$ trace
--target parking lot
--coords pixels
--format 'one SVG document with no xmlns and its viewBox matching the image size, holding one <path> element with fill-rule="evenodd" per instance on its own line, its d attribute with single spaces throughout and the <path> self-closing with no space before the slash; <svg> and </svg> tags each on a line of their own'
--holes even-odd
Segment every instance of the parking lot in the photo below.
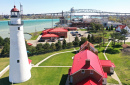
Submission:
<svg viewBox="0 0 130 85">
<path fill-rule="evenodd" d="M 66 42 L 70 42 L 74 41 L 74 40 L 76 36 L 76 34 L 79 38 L 80 40 L 81 38 L 81 36 L 86 37 L 89 35 L 85 32 L 87 31 L 69 31 L 67 34 L 67 38 L 65 38 Z M 39 37 L 35 40 L 27 40 L 27 43 L 31 43 L 33 47 L 34 46 L 35 46 L 40 43 L 45 44 L 47 42 L 38 42 L 41 36 L 40 34 Z M 49 44 L 54 43 L 55 43 L 59 40 L 54 41 L 56 42 L 48 42 Z M 75 33 L 75 35 L 72 35 L 72 33 Z M 62 40 L 62 39 L 61 38 L 61 40 Z M 62 44 L 62 41 L 61 42 Z"/>
</svg>

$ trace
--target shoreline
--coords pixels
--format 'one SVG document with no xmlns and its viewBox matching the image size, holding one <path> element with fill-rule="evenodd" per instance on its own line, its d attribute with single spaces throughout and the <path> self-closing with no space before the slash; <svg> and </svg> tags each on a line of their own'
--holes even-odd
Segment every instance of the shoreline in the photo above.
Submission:
<svg viewBox="0 0 130 85">
<path fill-rule="evenodd" d="M 44 20 L 42 19 L 21 19 L 24 20 Z M 8 20 L 0 20 L 1 21 L 10 21 L 10 19 Z M 55 19 L 60 19 L 58 18 L 52 18 Z M 52 19 L 50 18 L 49 18 L 47 19 Z M 44 19 L 45 19 L 45 18 L 44 17 Z"/>
</svg>

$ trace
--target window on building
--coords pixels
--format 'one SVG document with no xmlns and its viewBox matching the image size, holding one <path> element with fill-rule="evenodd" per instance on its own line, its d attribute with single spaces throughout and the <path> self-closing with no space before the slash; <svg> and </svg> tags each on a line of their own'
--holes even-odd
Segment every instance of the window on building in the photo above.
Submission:
<svg viewBox="0 0 130 85">
<path fill-rule="evenodd" d="M 20 30 L 20 27 L 18 27 L 18 30 Z"/>
<path fill-rule="evenodd" d="M 85 73 L 85 70 L 81 70 L 81 73 Z"/>
<path fill-rule="evenodd" d="M 93 70 L 90 70 L 90 74 L 93 74 L 94 73 Z"/>
<path fill-rule="evenodd" d="M 18 63 L 21 61 L 17 60 L 17 64 Z"/>
</svg>

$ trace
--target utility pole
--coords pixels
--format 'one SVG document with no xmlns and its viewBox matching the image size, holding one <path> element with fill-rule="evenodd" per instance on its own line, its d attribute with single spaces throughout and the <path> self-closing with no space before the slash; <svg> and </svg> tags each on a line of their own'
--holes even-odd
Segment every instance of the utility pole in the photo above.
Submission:
<svg viewBox="0 0 130 85">
<path fill-rule="evenodd" d="M 52 15 L 52 29 L 53 27 L 53 13 Z"/>
</svg>

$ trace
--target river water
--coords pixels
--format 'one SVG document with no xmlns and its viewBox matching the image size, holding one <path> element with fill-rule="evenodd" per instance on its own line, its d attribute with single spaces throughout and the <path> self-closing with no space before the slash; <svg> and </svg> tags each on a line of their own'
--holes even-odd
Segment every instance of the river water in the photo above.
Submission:
<svg viewBox="0 0 130 85">
<path fill-rule="evenodd" d="M 31 32 L 40 31 L 44 30 L 44 28 L 51 28 L 52 26 L 52 19 L 36 19 L 34 20 L 23 20 L 24 22 L 24 26 L 23 24 L 24 30 L 24 32 L 31 33 Z M 3 38 L 10 37 L 9 30 L 8 21 L 0 21 L 0 36 Z M 25 39 L 29 39 L 32 37 L 30 35 L 26 34 L 24 34 L 25 38 Z M 53 19 L 53 24 L 54 26 L 56 22 L 59 22 L 59 19 Z"/>
</svg>

